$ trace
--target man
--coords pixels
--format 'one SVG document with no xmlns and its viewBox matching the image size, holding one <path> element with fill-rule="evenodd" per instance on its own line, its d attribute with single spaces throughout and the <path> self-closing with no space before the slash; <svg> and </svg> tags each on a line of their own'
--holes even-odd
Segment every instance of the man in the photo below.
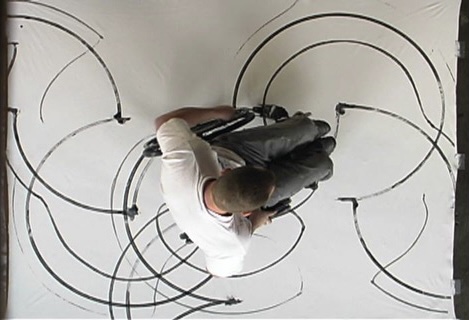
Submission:
<svg viewBox="0 0 469 320">
<path fill-rule="evenodd" d="M 303 114 L 298 114 L 284 121 L 272 125 L 228 133 L 217 138 L 210 144 L 193 134 L 190 128 L 200 123 L 215 119 L 230 120 L 236 111 L 230 106 L 220 106 L 212 108 L 182 108 L 162 115 L 155 119 L 156 135 L 162 154 L 161 184 L 164 198 L 176 223 L 202 251 L 205 255 L 207 271 L 218 277 L 228 277 L 241 271 L 252 234 L 258 228 L 271 222 L 271 218 L 276 212 L 262 210 L 261 207 L 272 206 L 282 200 L 290 197 L 305 187 L 313 185 L 332 176 L 332 163 L 329 156 L 335 146 L 335 141 L 332 137 L 322 138 L 330 129 L 330 125 L 322 121 L 312 120 Z"/>
</svg>

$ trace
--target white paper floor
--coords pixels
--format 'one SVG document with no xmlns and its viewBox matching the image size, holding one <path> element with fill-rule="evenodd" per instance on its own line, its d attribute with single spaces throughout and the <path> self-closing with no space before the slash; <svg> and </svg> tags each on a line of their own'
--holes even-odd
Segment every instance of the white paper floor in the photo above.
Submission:
<svg viewBox="0 0 469 320">
<path fill-rule="evenodd" d="M 62 0 L 58 1 L 9 1 L 10 109 L 9 150 L 11 213 L 9 318 L 174 318 L 180 316 L 208 318 L 233 317 L 242 318 L 453 318 L 452 286 L 453 209 L 456 168 L 455 133 L 456 34 L 460 0 L 373 1 L 369 0 L 168 1 Z M 199 269 L 204 261 L 193 245 L 185 245 L 169 213 L 163 213 L 158 159 L 140 159 L 144 142 L 153 135 L 153 118 L 183 105 L 213 106 L 219 104 L 254 105 L 263 101 L 283 105 L 292 113 L 302 110 L 331 123 L 338 143 L 334 156 L 335 176 L 321 185 L 315 195 L 295 212 L 276 221 L 255 236 L 243 275 L 230 279 L 212 279 Z M 136 204 L 140 213 L 132 222 L 122 212 Z M 299 204 L 309 193 L 304 190 L 293 201 Z M 337 110 L 339 101 L 348 104 Z M 228 305 L 233 298 L 242 302 Z"/>
</svg>

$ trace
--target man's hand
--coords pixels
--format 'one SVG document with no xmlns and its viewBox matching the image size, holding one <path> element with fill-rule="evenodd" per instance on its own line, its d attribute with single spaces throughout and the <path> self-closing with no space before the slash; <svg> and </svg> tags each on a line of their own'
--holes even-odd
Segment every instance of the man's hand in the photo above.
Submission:
<svg viewBox="0 0 469 320">
<path fill-rule="evenodd" d="M 272 216 L 276 214 L 276 211 L 264 211 L 259 209 L 254 211 L 249 214 L 248 218 L 251 222 L 252 226 L 252 232 L 253 232 L 260 227 L 266 225 L 270 224 L 272 221 Z"/>
</svg>

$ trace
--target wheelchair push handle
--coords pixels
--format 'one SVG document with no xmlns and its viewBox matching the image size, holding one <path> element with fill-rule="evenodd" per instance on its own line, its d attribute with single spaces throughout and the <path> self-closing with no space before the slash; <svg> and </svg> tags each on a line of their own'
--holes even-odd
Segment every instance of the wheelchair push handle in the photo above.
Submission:
<svg viewBox="0 0 469 320">
<path fill-rule="evenodd" d="M 207 141 L 211 141 L 216 137 L 222 134 L 233 131 L 252 121 L 255 117 L 255 113 L 247 108 L 238 108 L 235 113 L 232 119 L 228 120 L 215 119 L 197 125 L 191 128 L 191 131 L 195 133 L 198 136 Z M 162 155 L 161 150 L 156 138 L 153 138 L 144 144 L 143 156 L 148 157 L 154 157 Z"/>
</svg>

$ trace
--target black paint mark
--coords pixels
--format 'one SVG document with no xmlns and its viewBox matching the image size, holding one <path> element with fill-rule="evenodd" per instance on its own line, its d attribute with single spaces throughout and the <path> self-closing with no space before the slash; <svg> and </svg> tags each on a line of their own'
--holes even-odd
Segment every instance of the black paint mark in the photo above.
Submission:
<svg viewBox="0 0 469 320">
<path fill-rule="evenodd" d="M 120 164 L 112 181 L 110 193 L 111 194 L 110 199 L 110 207 L 113 212 L 115 211 L 114 206 L 114 198 L 116 191 L 116 189 L 117 181 L 124 165 L 132 153 L 137 147 L 141 145 L 143 141 L 148 140 L 149 136 L 155 136 L 152 134 L 137 141 L 130 149 L 124 157 Z M 115 216 L 111 214 L 111 220 L 114 233 L 118 244 L 121 250 L 123 250 L 123 247 L 118 236 L 115 221 Z"/>
<path fill-rule="evenodd" d="M 10 42 L 12 43 L 8 43 L 8 45 L 13 46 L 13 54 L 8 66 L 8 70 L 7 75 L 9 76 L 12 69 L 16 60 L 18 51 L 18 47 L 17 49 L 18 43 L 16 42 Z"/>
<path fill-rule="evenodd" d="M 89 51 L 85 51 L 82 53 L 74 58 L 63 67 L 53 78 L 49 83 L 46 88 L 42 95 L 39 108 L 40 119 L 44 124 L 43 113 L 43 106 L 45 98 L 48 93 L 48 92 L 54 83 L 65 70 L 75 62 L 79 60 L 82 57 L 86 55 Z M 96 47 L 99 43 L 99 39 L 98 42 L 93 45 L 93 47 Z"/>
<path fill-rule="evenodd" d="M 182 319 L 187 316 L 198 311 L 200 311 L 207 308 L 222 304 L 221 302 L 209 302 L 211 303 L 204 304 L 197 307 L 191 309 L 181 314 L 174 318 L 175 320 L 178 319 Z M 238 303 L 237 300 L 233 300 L 233 302 L 230 301 L 224 304 L 230 305 Z"/>
<path fill-rule="evenodd" d="M 295 0 L 290 6 L 272 18 L 266 22 L 260 27 L 250 36 L 248 38 L 240 47 L 237 51 L 236 54 L 237 56 L 239 53 L 244 47 L 258 32 L 264 28 L 269 24 L 283 15 L 292 9 L 299 1 L 300 0 Z"/>
<path fill-rule="evenodd" d="M 398 302 L 413 308 L 428 312 L 444 314 L 450 313 L 446 310 L 445 310 L 430 308 L 412 303 L 405 300 L 395 295 L 379 286 L 374 283 L 373 284 L 374 286 L 384 294 Z"/>
</svg>

